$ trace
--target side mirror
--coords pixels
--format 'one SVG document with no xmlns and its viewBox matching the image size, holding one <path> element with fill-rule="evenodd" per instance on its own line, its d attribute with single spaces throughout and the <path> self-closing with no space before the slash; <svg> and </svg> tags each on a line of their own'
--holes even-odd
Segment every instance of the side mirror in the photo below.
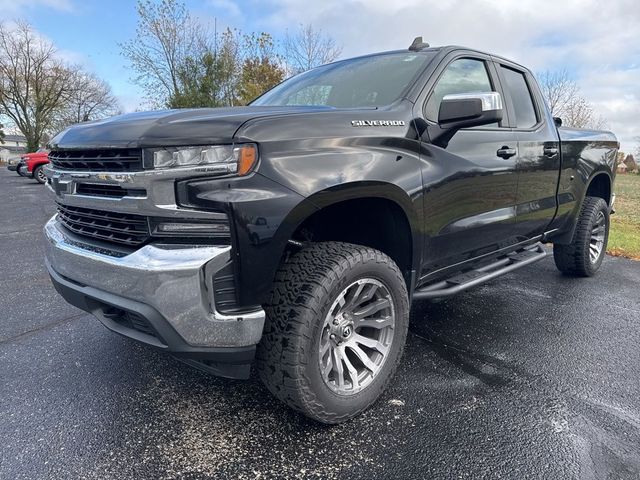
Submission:
<svg viewBox="0 0 640 480">
<path fill-rule="evenodd" d="M 502 120 L 503 114 L 503 102 L 500 94 L 496 92 L 486 93 L 467 93 L 446 95 L 439 106 L 438 125 L 430 130 L 430 139 L 434 144 L 446 147 L 449 141 L 458 130 L 471 127 L 492 124 Z"/>
</svg>

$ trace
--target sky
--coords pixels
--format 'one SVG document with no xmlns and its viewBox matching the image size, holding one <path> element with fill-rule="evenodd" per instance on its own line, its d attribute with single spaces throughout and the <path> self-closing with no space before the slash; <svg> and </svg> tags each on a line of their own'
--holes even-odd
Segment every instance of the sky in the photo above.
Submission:
<svg viewBox="0 0 640 480">
<path fill-rule="evenodd" d="M 343 47 L 342 58 L 379 51 L 407 48 L 415 36 L 421 36 L 432 45 L 462 45 L 505 56 L 536 71 L 566 69 L 577 81 L 584 96 L 607 121 L 607 127 L 617 135 L 624 151 L 633 152 L 639 147 L 640 125 L 640 0 L 437 0 L 187 0 L 186 4 L 194 16 L 212 25 L 215 17 L 219 31 L 228 25 L 246 31 L 266 31 L 278 38 L 302 24 L 310 23 L 335 39 Z M 110 83 L 124 111 L 133 111 L 143 104 L 143 92 L 131 82 L 132 73 L 117 44 L 134 37 L 136 25 L 135 0 L 0 0 L 0 20 L 26 19 L 42 35 L 53 41 L 65 59 L 83 65 Z"/>
</svg>

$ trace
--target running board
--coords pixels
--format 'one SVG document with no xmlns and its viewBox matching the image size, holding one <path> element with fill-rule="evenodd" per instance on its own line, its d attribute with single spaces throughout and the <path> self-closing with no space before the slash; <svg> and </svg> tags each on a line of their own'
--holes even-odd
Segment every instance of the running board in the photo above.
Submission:
<svg viewBox="0 0 640 480">
<path fill-rule="evenodd" d="M 538 244 L 519 250 L 482 267 L 465 272 L 415 291 L 413 297 L 415 299 L 431 299 L 451 296 L 465 290 L 535 262 L 543 259 L 547 255 L 542 244 Z"/>
</svg>

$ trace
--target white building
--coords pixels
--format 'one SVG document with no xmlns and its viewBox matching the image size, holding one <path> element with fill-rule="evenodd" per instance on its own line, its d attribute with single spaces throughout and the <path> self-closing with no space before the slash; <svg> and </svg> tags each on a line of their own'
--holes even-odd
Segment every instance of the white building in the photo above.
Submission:
<svg viewBox="0 0 640 480">
<path fill-rule="evenodd" d="M 4 138 L 2 143 L 0 143 L 0 162 L 6 162 L 10 158 L 17 156 L 21 154 L 26 153 L 27 142 L 25 137 L 21 135 L 11 135 L 7 134 Z"/>
</svg>

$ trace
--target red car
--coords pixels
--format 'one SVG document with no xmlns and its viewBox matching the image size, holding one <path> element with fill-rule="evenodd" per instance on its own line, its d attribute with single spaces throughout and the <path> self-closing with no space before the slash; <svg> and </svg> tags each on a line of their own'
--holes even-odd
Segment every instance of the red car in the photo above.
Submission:
<svg viewBox="0 0 640 480">
<path fill-rule="evenodd" d="M 48 151 L 44 149 L 40 149 L 36 152 L 26 154 L 21 157 L 21 161 L 17 168 L 18 174 L 29 178 L 33 178 L 43 185 L 46 181 L 46 177 L 43 170 L 44 165 L 49 164 L 48 155 Z"/>
</svg>

